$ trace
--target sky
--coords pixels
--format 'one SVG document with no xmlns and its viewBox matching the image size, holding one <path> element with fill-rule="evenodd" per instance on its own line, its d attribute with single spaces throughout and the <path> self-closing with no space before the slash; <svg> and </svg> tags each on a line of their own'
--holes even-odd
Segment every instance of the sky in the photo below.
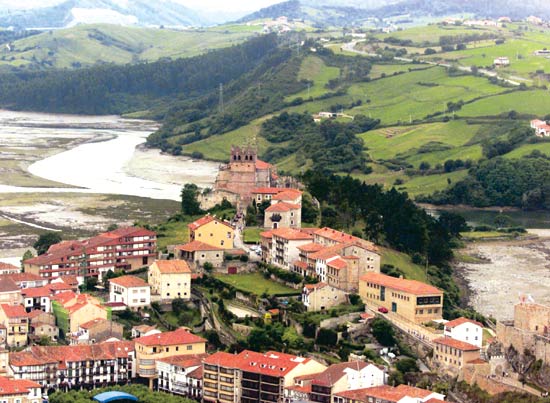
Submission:
<svg viewBox="0 0 550 403">
<path fill-rule="evenodd" d="M 222 11 L 231 12 L 246 11 L 248 12 L 257 10 L 282 1 L 283 0 L 171 0 L 191 8 L 212 11 Z M 63 0 L 20 0 L 16 1 L 12 0 L 0 0 L 0 8 L 15 9 L 45 7 L 63 2 Z M 118 2 L 124 2 L 127 0 L 118 0 Z"/>
</svg>

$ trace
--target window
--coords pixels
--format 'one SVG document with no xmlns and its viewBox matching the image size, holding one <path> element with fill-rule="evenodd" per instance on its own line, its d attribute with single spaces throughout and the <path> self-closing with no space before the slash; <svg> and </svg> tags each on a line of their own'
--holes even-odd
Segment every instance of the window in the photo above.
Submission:
<svg viewBox="0 0 550 403">
<path fill-rule="evenodd" d="M 193 346 L 192 345 L 188 345 L 187 348 L 188 351 L 192 350 Z"/>
<path fill-rule="evenodd" d="M 224 240 L 221 240 L 221 244 L 223 247 L 224 243 Z"/>
</svg>

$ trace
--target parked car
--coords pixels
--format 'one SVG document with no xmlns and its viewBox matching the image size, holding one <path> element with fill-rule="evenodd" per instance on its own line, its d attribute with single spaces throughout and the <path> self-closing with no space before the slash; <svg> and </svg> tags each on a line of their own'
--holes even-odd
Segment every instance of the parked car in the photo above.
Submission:
<svg viewBox="0 0 550 403">
<path fill-rule="evenodd" d="M 384 307 L 380 307 L 379 306 L 378 311 L 385 314 L 389 312 L 387 308 Z"/>
</svg>

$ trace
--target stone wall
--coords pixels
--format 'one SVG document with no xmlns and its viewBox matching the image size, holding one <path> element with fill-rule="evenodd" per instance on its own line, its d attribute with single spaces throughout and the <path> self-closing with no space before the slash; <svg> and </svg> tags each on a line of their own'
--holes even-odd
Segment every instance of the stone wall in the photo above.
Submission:
<svg viewBox="0 0 550 403">
<path fill-rule="evenodd" d="M 491 395 L 495 395 L 506 392 L 523 392 L 522 390 L 500 382 L 498 378 L 491 375 L 490 363 L 484 364 L 466 364 L 462 371 L 463 379 L 466 382 L 471 385 L 476 384 L 482 389 L 486 391 Z"/>
</svg>

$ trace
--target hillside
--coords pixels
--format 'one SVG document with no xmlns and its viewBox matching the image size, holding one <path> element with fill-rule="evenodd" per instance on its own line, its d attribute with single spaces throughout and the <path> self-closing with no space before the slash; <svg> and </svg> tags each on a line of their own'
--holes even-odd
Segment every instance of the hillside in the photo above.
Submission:
<svg viewBox="0 0 550 403">
<path fill-rule="evenodd" d="M 40 28 L 57 28 L 68 27 L 83 23 L 113 23 L 123 25 L 136 25 L 149 26 L 153 25 L 180 26 L 202 26 L 210 23 L 207 19 L 202 17 L 195 11 L 169 0 L 164 0 L 156 2 L 150 2 L 146 0 L 133 0 L 126 2 L 111 0 L 67 0 L 61 3 L 48 7 L 18 10 L 14 10 L 7 15 L 0 15 L 0 27 L 14 27 L 19 29 Z"/>
<path fill-rule="evenodd" d="M 206 29 L 180 30 L 134 27 L 127 27 L 116 25 L 98 24 L 100 25 L 80 25 L 72 28 L 50 31 L 20 39 L 14 40 L 10 37 L 3 43 L 0 35 L 0 69 L 15 68 L 33 70 L 49 68 L 74 68 L 109 63 L 122 64 L 154 61 L 163 58 L 177 58 L 194 56 L 213 49 L 230 46 L 244 41 L 257 33 L 262 27 L 222 26 Z M 3 44 L 9 43 L 9 49 Z"/>
</svg>

